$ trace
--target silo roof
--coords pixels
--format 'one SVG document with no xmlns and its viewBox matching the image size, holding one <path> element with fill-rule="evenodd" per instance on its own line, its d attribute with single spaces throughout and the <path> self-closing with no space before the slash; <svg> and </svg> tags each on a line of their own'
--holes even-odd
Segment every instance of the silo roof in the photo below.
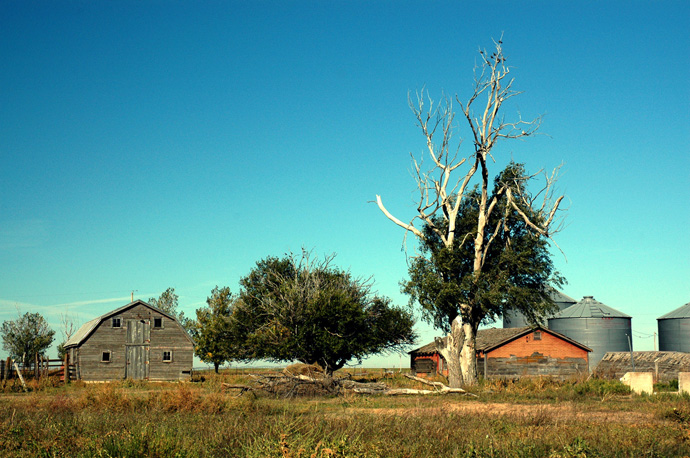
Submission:
<svg viewBox="0 0 690 458">
<path fill-rule="evenodd" d="M 556 314 L 553 318 L 631 318 L 631 317 L 596 300 L 591 296 L 585 296 L 582 300 Z"/>
<path fill-rule="evenodd" d="M 690 302 L 658 318 L 658 320 L 665 319 L 673 319 L 690 318 Z"/>
<path fill-rule="evenodd" d="M 549 295 L 554 302 L 561 302 L 565 303 L 570 302 L 574 304 L 578 301 L 569 296 L 561 292 L 554 288 L 550 288 L 549 291 Z"/>
</svg>

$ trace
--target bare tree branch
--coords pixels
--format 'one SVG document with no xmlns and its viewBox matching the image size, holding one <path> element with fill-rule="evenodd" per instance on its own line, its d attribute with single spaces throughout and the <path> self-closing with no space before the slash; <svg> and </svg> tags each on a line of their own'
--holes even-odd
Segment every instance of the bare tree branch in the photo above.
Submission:
<svg viewBox="0 0 690 458">
<path fill-rule="evenodd" d="M 555 197 L 554 184 L 557 178 L 557 169 L 547 178 L 544 186 L 534 197 L 526 192 L 526 183 L 537 175 L 515 176 L 514 182 L 504 184 L 495 196 L 489 196 L 490 174 L 488 161 L 495 161 L 491 151 L 501 139 L 523 139 L 536 135 L 541 126 L 542 116 L 525 121 L 518 111 L 517 119 L 506 120 L 502 110 L 503 103 L 520 94 L 513 86 L 514 82 L 500 40 L 494 41 L 495 49 L 492 53 L 479 49 L 479 61 L 474 70 L 474 90 L 465 103 L 455 97 L 471 134 L 473 148 L 465 158 L 460 155 L 461 138 L 455 141 L 455 115 L 452 99 L 443 95 L 439 104 L 434 103 L 424 88 L 417 94 L 414 102 L 408 92 L 408 103 L 424 138 L 430 166 L 424 169 L 424 160 L 412 157 L 413 172 L 418 192 L 416 214 L 408 224 L 393 215 L 384 207 L 380 195 L 376 196 L 377 205 L 386 217 L 409 233 L 423 240 L 425 234 L 413 224 L 419 218 L 425 228 L 434 232 L 446 248 L 454 248 L 460 212 L 470 192 L 469 184 L 478 181 L 477 214 L 476 229 L 462 235 L 461 245 L 473 237 L 474 245 L 473 270 L 475 281 L 479 280 L 489 249 L 499 232 L 506 229 L 509 215 L 514 211 L 530 229 L 554 243 L 551 237 L 559 228 L 553 224 L 564 196 Z M 458 304 L 458 311 L 463 319 L 463 329 L 472 320 L 484 318 L 468 304 Z M 475 326 L 468 326 L 462 340 L 464 358 L 471 353 L 467 348 L 473 348 Z M 476 381 L 476 365 L 463 374 L 465 381 Z M 487 227 L 492 213 L 503 210 L 503 216 L 491 227 Z M 507 201 L 506 205 L 498 208 L 499 199 Z"/>
</svg>

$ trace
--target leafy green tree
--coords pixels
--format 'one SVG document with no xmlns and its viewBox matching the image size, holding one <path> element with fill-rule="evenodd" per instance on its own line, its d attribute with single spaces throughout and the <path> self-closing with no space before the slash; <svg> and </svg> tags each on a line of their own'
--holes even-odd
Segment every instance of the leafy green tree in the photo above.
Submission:
<svg viewBox="0 0 690 458">
<path fill-rule="evenodd" d="M 410 295 L 410 302 L 421 305 L 423 319 L 443 331 L 450 332 L 452 323 L 459 315 L 458 302 L 473 304 L 472 314 L 464 319 L 471 322 L 475 332 L 479 325 L 493 322 L 507 310 L 518 310 L 532 322 L 537 323 L 545 313 L 553 311 L 555 306 L 548 293 L 550 286 L 560 286 L 565 281 L 554 268 L 550 255 L 547 240 L 534 231 L 506 202 L 505 194 L 501 190 L 506 186 L 513 187 L 515 193 L 525 194 L 523 178 L 526 174 L 523 165 L 511 162 L 495 180 L 491 198 L 500 210 L 492 213 L 485 227 L 486 253 L 480 281 L 476 281 L 473 262 L 473 246 L 457 238 L 451 248 L 446 246 L 430 224 L 423 227 L 424 237 L 420 242 L 420 250 L 422 255 L 411 260 L 409 267 L 410 280 L 403 283 L 403 291 Z M 480 191 L 475 188 L 464 196 L 456 222 L 456 233 L 470 236 L 476 229 Z M 436 217 L 433 224 L 437 227 L 444 225 L 441 217 Z M 530 213 L 531 209 L 524 207 L 523 212 Z"/>
<path fill-rule="evenodd" d="M 180 324 L 192 337 L 196 337 L 195 335 L 196 329 L 194 320 L 185 316 L 184 312 L 178 310 L 179 303 L 178 302 L 179 296 L 175 293 L 175 289 L 172 287 L 168 287 L 158 298 L 154 297 L 149 298 L 148 303 L 166 313 L 174 317 Z"/>
<path fill-rule="evenodd" d="M 518 115 L 516 120 L 507 120 L 502 105 L 519 94 L 514 87 L 501 39 L 492 54 L 480 49 L 479 64 L 475 67 L 474 90 L 465 103 L 455 96 L 467 125 L 471 145 L 466 156 L 460 154 L 462 142 L 455 142 L 455 113 L 450 99 L 436 106 L 424 93 L 410 104 L 425 141 L 427 161 L 412 159 L 419 194 L 415 216 L 406 222 L 394 216 L 386 209 L 380 196 L 376 196 L 378 206 L 387 218 L 416 237 L 429 263 L 441 263 L 435 273 L 440 276 L 438 282 L 428 276 L 433 269 L 423 269 L 423 263 L 412 261 L 412 274 L 425 277 L 410 280 L 419 286 L 408 286 L 408 290 L 416 299 L 428 300 L 422 306 L 427 318 L 448 332 L 447 337 L 438 347 L 448 364 L 450 387 L 477 383 L 476 350 L 476 334 L 479 324 L 488 319 L 507 301 L 526 298 L 537 294 L 514 288 L 507 290 L 505 277 L 518 278 L 510 272 L 512 263 L 524 267 L 523 256 L 531 256 L 521 251 L 531 246 L 527 240 L 518 251 L 511 231 L 517 219 L 521 219 L 533 237 L 548 240 L 559 228 L 554 222 L 563 197 L 555 195 L 553 186 L 556 180 L 557 171 L 546 177 L 544 186 L 532 196 L 526 190 L 526 183 L 534 178 L 517 169 L 513 180 L 499 180 L 492 194 L 492 167 L 499 142 L 526 138 L 537 133 L 541 123 L 540 116 L 528 122 Z M 431 297 L 423 292 L 424 285 L 443 294 L 430 309 Z M 417 219 L 421 220 L 421 228 L 414 225 Z M 502 254 L 502 250 L 512 246 L 511 251 Z M 456 273 L 462 263 L 463 275 Z M 517 308 L 523 308 L 520 302 L 513 305 Z"/>
<path fill-rule="evenodd" d="M 66 355 L 67 355 L 67 352 L 64 347 L 65 347 L 66 341 L 64 341 L 57 345 L 57 355 L 58 359 L 63 360 L 64 360 Z"/>
<path fill-rule="evenodd" d="M 37 354 L 39 356 L 44 356 L 46 351 L 51 345 L 53 341 L 55 332 L 50 327 L 45 319 L 38 313 L 27 313 L 20 315 L 17 320 L 11 321 L 4 321 L 0 332 L 2 335 L 3 345 L 3 349 L 7 351 L 13 359 L 20 361 L 26 366 L 32 362 Z"/>
<path fill-rule="evenodd" d="M 177 317 L 178 313 L 178 304 L 179 296 L 175 293 L 175 289 L 173 287 L 169 287 L 158 297 L 153 297 L 149 298 L 148 303 L 164 312 Z"/>
<path fill-rule="evenodd" d="M 276 361 L 298 361 L 309 364 L 319 364 L 328 374 L 336 371 L 353 359 L 360 361 L 368 355 L 384 352 L 400 351 L 414 342 L 416 336 L 413 330 L 414 321 L 411 313 L 392 305 L 390 299 L 374 294 L 371 289 L 371 281 L 352 277 L 350 273 L 331 266 L 333 256 L 315 262 L 304 251 L 300 259 L 292 255 L 283 258 L 269 257 L 258 262 L 255 268 L 240 281 L 241 291 L 232 316 L 232 323 L 242 348 L 241 358 L 246 359 L 255 358 Z"/>
<path fill-rule="evenodd" d="M 196 324 L 195 353 L 203 362 L 214 364 L 215 373 L 219 373 L 219 367 L 224 363 L 236 359 L 237 355 L 237 343 L 232 334 L 232 329 L 230 325 L 230 320 L 235 299 L 228 287 L 219 288 L 217 285 L 211 292 L 211 296 L 206 299 L 207 306 L 196 310 Z"/>
</svg>

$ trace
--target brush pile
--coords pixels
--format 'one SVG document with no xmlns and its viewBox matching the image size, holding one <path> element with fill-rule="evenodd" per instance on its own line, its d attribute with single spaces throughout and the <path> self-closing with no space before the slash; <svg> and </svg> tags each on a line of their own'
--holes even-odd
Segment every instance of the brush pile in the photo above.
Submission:
<svg viewBox="0 0 690 458">
<path fill-rule="evenodd" d="M 252 374 L 255 386 L 223 384 L 224 388 L 239 390 L 238 395 L 248 391 L 261 391 L 282 397 L 333 395 L 339 395 L 349 393 L 380 395 L 424 395 L 457 393 L 462 394 L 470 394 L 459 388 L 451 388 L 439 382 L 435 382 L 405 374 L 405 377 L 431 387 L 431 389 L 392 388 L 366 374 L 359 376 L 348 373 L 341 375 L 328 375 L 320 366 L 303 364 L 294 364 L 277 373 Z"/>
</svg>

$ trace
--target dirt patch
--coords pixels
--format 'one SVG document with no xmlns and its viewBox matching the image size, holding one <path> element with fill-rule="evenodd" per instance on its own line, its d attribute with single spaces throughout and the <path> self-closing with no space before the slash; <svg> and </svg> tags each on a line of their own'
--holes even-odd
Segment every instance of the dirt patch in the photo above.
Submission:
<svg viewBox="0 0 690 458">
<path fill-rule="evenodd" d="M 556 422 L 587 421 L 595 423 L 644 424 L 651 424 L 664 422 L 652 412 L 646 412 L 584 409 L 572 403 L 552 404 L 524 404 L 502 403 L 474 403 L 446 401 L 441 403 L 437 406 L 429 407 L 353 409 L 359 412 L 381 415 L 411 416 L 426 415 L 437 415 L 441 413 L 457 413 L 471 415 L 483 415 L 495 417 L 507 417 L 540 420 L 551 423 Z"/>
</svg>

